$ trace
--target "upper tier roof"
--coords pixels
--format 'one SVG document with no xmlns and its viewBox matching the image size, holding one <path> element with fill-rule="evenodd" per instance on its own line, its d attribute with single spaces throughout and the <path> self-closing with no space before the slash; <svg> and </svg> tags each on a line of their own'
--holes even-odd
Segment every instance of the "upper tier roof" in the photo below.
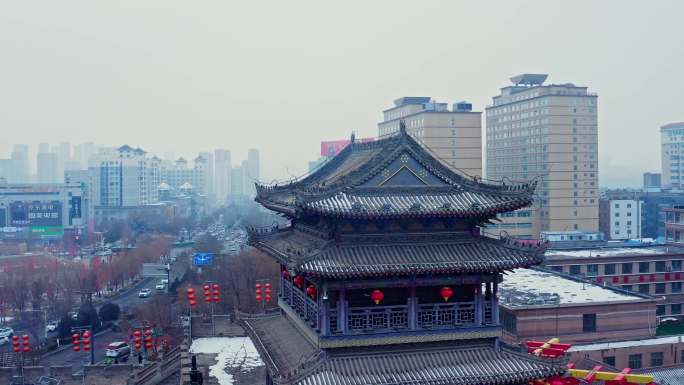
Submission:
<svg viewBox="0 0 684 385">
<path fill-rule="evenodd" d="M 372 142 L 356 143 L 353 137 L 351 143 L 337 155 L 317 170 L 303 179 L 283 185 L 268 186 L 257 184 L 256 201 L 271 209 L 294 217 L 307 214 L 353 218 L 376 217 L 380 218 L 428 216 L 457 217 L 489 217 L 531 205 L 536 182 L 521 184 L 512 184 L 484 182 L 455 172 L 436 159 L 407 133 L 403 125 L 398 134 Z"/>
</svg>

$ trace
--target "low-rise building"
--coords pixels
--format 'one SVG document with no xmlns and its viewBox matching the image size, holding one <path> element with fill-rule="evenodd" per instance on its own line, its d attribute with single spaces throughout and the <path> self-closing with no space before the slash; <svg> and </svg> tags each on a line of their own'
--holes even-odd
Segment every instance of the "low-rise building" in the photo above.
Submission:
<svg viewBox="0 0 684 385">
<path fill-rule="evenodd" d="M 640 200 L 628 199 L 607 199 L 601 198 L 599 202 L 599 229 L 604 235 L 605 239 L 614 240 L 624 240 L 628 239 L 641 238 L 641 227 L 642 203 Z"/>
<path fill-rule="evenodd" d="M 641 339 L 633 339 L 615 342 L 603 342 L 579 345 L 573 345 L 568 351 L 570 361 L 578 361 L 585 358 L 604 363 L 618 369 L 625 368 L 637 369 L 662 367 L 684 362 L 684 338 L 680 336 L 665 336 Z M 658 382 L 656 377 L 656 383 L 666 385 L 668 383 Z"/>
<path fill-rule="evenodd" d="M 677 205 L 671 208 L 664 208 L 663 210 L 665 221 L 665 241 L 672 244 L 680 244 L 684 245 L 684 206 Z"/>
<path fill-rule="evenodd" d="M 684 259 L 684 247 L 672 245 L 654 245 L 631 246 L 627 243 L 619 242 L 602 242 L 590 247 L 586 247 L 547 250 L 545 254 L 545 266 L 554 271 L 580 277 L 584 277 L 598 284 L 614 286 L 632 292 L 666 298 L 657 307 L 657 317 L 662 318 L 667 316 L 683 317 L 684 296 L 682 292 L 682 285 L 684 278 L 682 263 Z"/>
<path fill-rule="evenodd" d="M 517 269 L 508 274 L 499 289 L 500 297 L 500 317 L 503 328 L 503 341 L 519 345 L 530 340 L 546 340 L 556 337 L 565 343 L 586 343 L 600 341 L 616 341 L 634 338 L 652 338 L 655 334 L 657 298 L 643 294 L 630 292 L 617 287 L 589 282 L 581 278 L 542 269 Z"/>
</svg>

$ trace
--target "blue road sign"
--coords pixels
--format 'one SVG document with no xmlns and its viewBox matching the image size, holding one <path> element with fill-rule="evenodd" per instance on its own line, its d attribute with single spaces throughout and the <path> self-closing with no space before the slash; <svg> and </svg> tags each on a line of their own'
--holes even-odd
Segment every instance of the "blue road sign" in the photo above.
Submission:
<svg viewBox="0 0 684 385">
<path fill-rule="evenodd" d="M 194 256 L 193 260 L 193 264 L 196 266 L 202 266 L 211 265 L 213 261 L 213 253 L 196 253 Z"/>
</svg>

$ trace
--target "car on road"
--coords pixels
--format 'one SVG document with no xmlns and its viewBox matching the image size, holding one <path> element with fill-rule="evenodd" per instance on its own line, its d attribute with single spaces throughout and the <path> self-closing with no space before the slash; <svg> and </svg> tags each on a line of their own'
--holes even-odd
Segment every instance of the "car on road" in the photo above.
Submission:
<svg viewBox="0 0 684 385">
<path fill-rule="evenodd" d="M 155 287 L 157 291 L 158 290 L 161 291 L 165 289 L 165 286 L 164 282 L 160 282 L 158 283 L 157 283 Z"/>
<path fill-rule="evenodd" d="M 148 298 L 151 294 L 151 290 L 148 288 L 145 288 L 141 289 L 138 295 L 139 298 Z"/>
<path fill-rule="evenodd" d="M 160 280 L 160 283 L 167 285 L 168 285 L 169 282 L 168 279 L 164 278 Z"/>
<path fill-rule="evenodd" d="M 46 328 L 46 332 L 53 332 L 57 330 L 58 325 L 58 321 L 51 321 L 47 323 Z"/>
<path fill-rule="evenodd" d="M 115 359 L 123 361 L 127 360 L 130 354 L 130 347 L 127 342 L 120 341 L 116 341 L 118 342 L 113 342 L 108 345 L 105 352 L 105 356 L 110 359 Z"/>
<path fill-rule="evenodd" d="M 8 337 L 8 338 L 14 335 L 14 330 L 10 327 L 0 327 L 0 338 Z"/>
<path fill-rule="evenodd" d="M 4 345 L 9 343 L 9 337 L 1 337 L 0 340 L 0 346 Z"/>
</svg>

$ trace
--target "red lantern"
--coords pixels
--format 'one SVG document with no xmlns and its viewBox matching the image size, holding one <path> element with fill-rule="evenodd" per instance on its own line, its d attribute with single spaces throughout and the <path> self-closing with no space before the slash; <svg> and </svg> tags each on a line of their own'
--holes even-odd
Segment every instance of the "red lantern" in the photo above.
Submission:
<svg viewBox="0 0 684 385">
<path fill-rule="evenodd" d="M 384 294 L 381 290 L 377 289 L 371 293 L 371 298 L 373 302 L 377 305 L 384 299 Z"/>
<path fill-rule="evenodd" d="M 266 294 L 264 298 L 266 300 L 264 301 L 270 302 L 272 298 L 270 294 Z"/>
<path fill-rule="evenodd" d="M 289 279 L 290 277 L 290 275 L 288 271 L 287 270 L 283 270 L 282 273 L 282 277 L 285 279 Z"/>
<path fill-rule="evenodd" d="M 257 302 L 261 302 L 262 298 L 262 296 L 258 294 L 255 297 L 255 298 Z"/>
<path fill-rule="evenodd" d="M 453 292 L 453 290 L 449 287 L 444 286 L 440 291 L 440 295 L 444 300 L 446 302 L 448 301 L 451 296 L 452 298 Z"/>
<path fill-rule="evenodd" d="M 300 288 L 303 286 L 304 282 L 304 278 L 301 276 L 298 275 L 293 278 L 293 282 L 296 286 Z"/>
<path fill-rule="evenodd" d="M 315 298 L 316 294 L 316 290 L 315 286 L 311 285 L 309 285 L 306 289 L 306 291 L 307 295 L 313 299 Z"/>
</svg>

